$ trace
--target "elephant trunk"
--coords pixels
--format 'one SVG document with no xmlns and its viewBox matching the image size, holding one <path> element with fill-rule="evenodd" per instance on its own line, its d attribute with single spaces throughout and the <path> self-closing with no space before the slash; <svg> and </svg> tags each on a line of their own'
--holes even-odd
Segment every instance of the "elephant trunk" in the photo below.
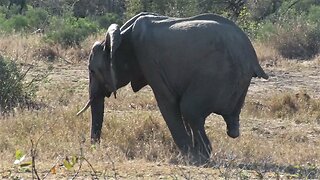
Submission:
<svg viewBox="0 0 320 180">
<path fill-rule="evenodd" d="M 91 127 L 91 144 L 100 143 L 100 139 L 102 126 L 103 121 L 104 107 L 104 98 L 100 97 L 102 98 L 94 98 L 92 102 L 91 100 L 91 114 L 92 118 Z"/>
<path fill-rule="evenodd" d="M 95 99 L 90 99 L 86 104 L 77 114 L 77 116 L 78 116 L 84 112 L 91 106 L 91 115 L 92 119 L 91 126 L 91 143 L 94 144 L 99 143 L 100 141 L 101 132 L 103 120 L 104 106 L 104 98 L 93 98 Z"/>
</svg>

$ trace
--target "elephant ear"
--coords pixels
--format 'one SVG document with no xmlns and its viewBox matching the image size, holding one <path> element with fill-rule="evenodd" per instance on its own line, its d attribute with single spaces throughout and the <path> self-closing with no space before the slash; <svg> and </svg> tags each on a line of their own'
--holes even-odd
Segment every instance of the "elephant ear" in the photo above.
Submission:
<svg viewBox="0 0 320 180">
<path fill-rule="evenodd" d="M 110 48 L 110 64 L 111 78 L 112 80 L 114 93 L 116 93 L 116 86 L 117 80 L 115 70 L 115 53 L 121 43 L 121 38 L 120 29 L 118 25 L 116 24 L 111 24 L 108 29 L 106 36 L 104 50 L 105 52 L 107 48 Z"/>
</svg>

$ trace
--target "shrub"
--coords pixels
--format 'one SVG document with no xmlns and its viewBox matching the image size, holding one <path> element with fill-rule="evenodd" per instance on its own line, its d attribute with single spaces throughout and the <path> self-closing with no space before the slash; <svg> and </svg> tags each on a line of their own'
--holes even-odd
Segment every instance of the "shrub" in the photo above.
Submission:
<svg viewBox="0 0 320 180">
<path fill-rule="evenodd" d="M 28 20 L 28 24 L 31 29 L 34 30 L 40 28 L 44 28 L 45 25 L 47 25 L 49 16 L 48 12 L 44 10 L 39 8 L 34 8 L 36 9 L 31 9 L 26 12 L 26 16 Z"/>
<path fill-rule="evenodd" d="M 20 15 L 16 15 L 12 17 L 6 21 L 5 21 L 3 25 L 4 25 L 6 31 L 9 32 L 15 31 L 16 32 L 22 31 L 28 28 L 28 19 L 24 16 Z"/>
<path fill-rule="evenodd" d="M 317 26 L 302 21 L 298 21 L 293 23 L 289 26 L 282 26 L 278 25 L 277 30 L 277 34 L 273 38 L 272 42 L 274 46 L 279 52 L 283 57 L 291 59 L 309 59 L 313 57 L 319 53 L 320 45 L 320 32 L 319 25 Z"/>
<path fill-rule="evenodd" d="M 278 51 L 280 55 L 286 58 L 293 59 L 309 59 L 317 55 L 320 51 L 320 25 L 319 21 L 320 17 L 320 13 L 318 13 L 318 9 L 320 12 L 320 7 L 316 6 L 311 6 L 310 10 L 305 12 L 301 12 L 294 9 L 287 11 L 279 16 L 278 20 L 273 22 L 269 21 L 263 22 L 257 32 L 257 36 L 258 40 L 271 45 Z"/>
<path fill-rule="evenodd" d="M 11 33 L 12 32 L 18 32 L 29 31 L 31 32 L 39 28 L 43 28 L 46 24 L 47 26 L 49 16 L 47 12 L 44 10 L 38 8 L 34 9 L 30 8 L 31 9 L 26 12 L 26 15 L 15 14 L 9 15 L 7 14 L 11 12 L 5 12 L 0 9 L 0 16 L 1 30 Z"/>
<path fill-rule="evenodd" d="M 56 18 L 51 22 L 50 27 L 50 31 L 45 37 L 47 41 L 54 43 L 58 43 L 66 47 L 71 46 L 79 46 L 81 42 L 85 39 L 91 34 L 96 33 L 98 30 L 98 25 L 94 22 L 87 18 L 77 19 L 73 17 L 68 17 L 65 19 L 60 19 Z"/>
<path fill-rule="evenodd" d="M 237 24 L 251 37 L 255 37 L 256 35 L 257 30 L 259 26 L 259 23 L 255 21 L 252 20 L 251 14 L 245 6 L 240 12 L 240 13 L 237 19 Z"/>
<path fill-rule="evenodd" d="M 257 40 L 261 41 L 262 42 L 268 42 L 270 39 L 271 38 L 277 33 L 277 28 L 275 24 L 270 21 L 266 21 L 262 23 L 261 23 L 259 27 L 256 32 L 256 36 Z"/>
<path fill-rule="evenodd" d="M 99 16 L 97 19 L 97 23 L 98 22 L 100 28 L 102 28 L 107 29 L 110 25 L 114 23 L 119 24 L 123 23 L 120 21 L 120 17 L 116 14 L 110 13 L 108 13 L 103 16 Z"/>
<path fill-rule="evenodd" d="M 307 19 L 312 22 L 315 23 L 320 23 L 320 6 L 311 6 L 309 10 L 308 16 Z"/>
<path fill-rule="evenodd" d="M 2 114 L 7 112 L 18 106 L 22 106 L 28 102 L 29 101 L 30 101 L 31 96 L 23 84 L 23 80 L 24 76 L 20 71 L 15 63 L 11 61 L 9 61 L 1 56 L 0 57 L 0 110 L 0 114 Z"/>
</svg>

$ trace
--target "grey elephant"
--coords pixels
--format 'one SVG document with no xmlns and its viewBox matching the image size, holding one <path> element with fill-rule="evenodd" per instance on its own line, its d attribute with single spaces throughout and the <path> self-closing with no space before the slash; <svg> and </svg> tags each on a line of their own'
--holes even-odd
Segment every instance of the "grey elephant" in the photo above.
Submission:
<svg viewBox="0 0 320 180">
<path fill-rule="evenodd" d="M 130 83 L 133 91 L 136 92 L 148 84 L 152 89 L 162 115 L 170 131 L 174 141 L 183 154 L 190 155 L 196 159 L 208 160 L 212 150 L 211 144 L 206 134 L 204 127 L 206 117 L 212 113 L 220 114 L 225 120 L 227 127 L 227 134 L 233 138 L 239 137 L 239 115 L 244 102 L 251 79 L 255 77 L 267 79 L 268 77 L 259 64 L 254 48 L 245 33 L 230 20 L 213 14 L 204 14 L 188 18 L 174 18 L 151 13 L 140 13 L 132 18 L 120 28 L 117 24 L 112 24 L 108 29 L 105 40 L 95 43 L 92 48 L 89 59 L 89 100 L 85 106 L 78 114 L 82 114 L 90 105 L 92 115 L 91 138 L 92 143 L 100 142 L 100 138 L 103 119 L 105 97 L 110 97 L 113 92 L 116 96 L 116 90 Z"/>
</svg>

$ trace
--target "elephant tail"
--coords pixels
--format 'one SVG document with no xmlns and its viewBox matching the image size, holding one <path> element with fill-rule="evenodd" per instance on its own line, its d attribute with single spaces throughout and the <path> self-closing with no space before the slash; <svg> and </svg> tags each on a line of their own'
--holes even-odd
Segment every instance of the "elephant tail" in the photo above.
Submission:
<svg viewBox="0 0 320 180">
<path fill-rule="evenodd" d="M 264 71 L 258 63 L 254 68 L 254 73 L 253 77 L 263 78 L 264 79 L 268 79 L 269 77 Z"/>
</svg>

